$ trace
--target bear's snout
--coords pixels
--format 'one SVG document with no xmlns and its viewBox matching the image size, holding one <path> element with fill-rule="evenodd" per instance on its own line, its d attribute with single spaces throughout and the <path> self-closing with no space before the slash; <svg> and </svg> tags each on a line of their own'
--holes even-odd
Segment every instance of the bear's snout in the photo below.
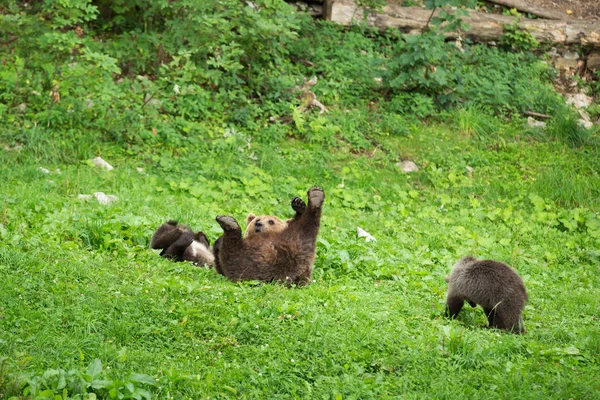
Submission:
<svg viewBox="0 0 600 400">
<path fill-rule="evenodd" d="M 256 221 L 255 224 L 255 232 L 260 232 L 262 230 L 263 224 L 262 222 L 258 221 Z"/>
</svg>

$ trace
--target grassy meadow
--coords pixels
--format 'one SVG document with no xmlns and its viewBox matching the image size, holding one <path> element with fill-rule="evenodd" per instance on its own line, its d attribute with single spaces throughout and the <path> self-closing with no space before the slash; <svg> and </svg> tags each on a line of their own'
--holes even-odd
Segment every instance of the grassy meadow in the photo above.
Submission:
<svg viewBox="0 0 600 400">
<path fill-rule="evenodd" d="M 55 70 L 33 68 L 46 62 L 43 51 L 24 62 L 19 53 L 35 42 L 26 35 L 0 50 L 3 105 L 0 117 L 0 399 L 256 398 L 367 399 L 596 399 L 600 397 L 600 156 L 596 131 L 584 131 L 572 121 L 550 84 L 551 74 L 536 57 L 473 46 L 469 58 L 486 64 L 464 64 L 465 101 L 443 105 L 444 84 L 436 91 L 381 87 L 368 75 L 376 63 L 390 62 L 405 39 L 392 35 L 378 37 L 364 28 L 342 29 L 303 18 L 288 30 L 301 33 L 270 61 L 237 59 L 245 68 L 259 62 L 265 73 L 258 79 L 222 65 L 211 68 L 183 54 L 162 63 L 151 80 L 142 65 L 129 77 L 121 63 L 117 80 L 110 60 L 123 61 L 131 41 L 148 39 L 115 33 L 103 42 L 106 58 L 81 56 L 76 67 L 68 56 L 47 56 L 55 62 Z M 222 233 L 214 217 L 227 213 L 242 223 L 249 212 L 291 217 L 290 198 L 302 197 L 313 184 L 322 187 L 326 195 L 312 283 L 301 288 L 255 282 L 231 283 L 213 270 L 165 260 L 148 247 L 153 231 L 167 219 L 175 219 L 207 234 L 212 243 Z M 456 321 L 443 318 L 447 285 L 443 278 L 460 257 L 470 255 L 507 262 L 521 274 L 530 297 L 523 314 L 527 334 L 517 335 L 489 329 L 482 309 L 465 306 Z M 314 91 L 330 112 L 300 111 L 292 88 L 312 73 L 320 77 Z M 518 110 L 535 103 L 540 111 L 557 110 L 546 130 L 529 128 Z M 26 34 L 57 27 L 44 27 L 33 10 L 17 15 Z M 78 196 L 99 192 L 119 198 L 109 205 Z M 420 171 L 404 174 L 398 165 L 401 160 L 414 160 Z M 98 155 L 115 167 L 110 172 L 89 161 Z M 316 48 L 307 48 L 313 34 L 327 38 Z M 369 232 L 377 241 L 356 237 L 357 226 Z M 99 53 L 97 38 L 82 43 Z M 313 65 L 288 61 L 307 56 Z M 62 91 L 60 103 L 52 93 L 57 84 Z M 510 65 L 517 81 L 508 83 Z M 199 75 L 189 74 L 194 61 Z M 289 121 L 269 117 L 290 115 Z M 514 84 L 518 91 L 501 92 Z M 226 48 L 235 57 L 236 46 Z"/>
</svg>

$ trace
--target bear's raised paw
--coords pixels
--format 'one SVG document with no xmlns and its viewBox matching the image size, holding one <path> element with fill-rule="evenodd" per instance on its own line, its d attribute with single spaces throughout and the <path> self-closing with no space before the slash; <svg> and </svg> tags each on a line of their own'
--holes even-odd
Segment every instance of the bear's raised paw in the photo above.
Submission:
<svg viewBox="0 0 600 400">
<path fill-rule="evenodd" d="M 240 230 L 239 224 L 237 222 L 233 217 L 229 216 L 218 216 L 217 215 L 216 220 L 224 231 L 227 231 Z"/>
<path fill-rule="evenodd" d="M 291 206 L 294 211 L 298 214 L 303 214 L 306 208 L 306 204 L 303 200 L 298 197 L 294 197 L 291 202 Z"/>
<path fill-rule="evenodd" d="M 313 208 L 320 208 L 322 205 L 325 197 L 324 192 L 321 188 L 317 187 L 312 187 L 308 192 L 308 202 L 310 207 Z"/>
</svg>

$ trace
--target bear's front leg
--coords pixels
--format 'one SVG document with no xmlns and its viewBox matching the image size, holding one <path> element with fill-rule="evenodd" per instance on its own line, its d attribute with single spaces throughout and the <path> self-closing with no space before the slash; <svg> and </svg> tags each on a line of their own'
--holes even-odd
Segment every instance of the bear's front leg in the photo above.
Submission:
<svg viewBox="0 0 600 400">
<path fill-rule="evenodd" d="M 446 306 L 446 310 L 445 314 L 447 317 L 454 318 L 459 314 L 464 304 L 464 299 L 459 297 L 453 296 L 449 296 L 447 297 Z"/>
<path fill-rule="evenodd" d="M 313 248 L 320 226 L 321 212 L 324 199 L 324 194 L 323 190 L 317 187 L 313 187 L 307 191 L 308 199 L 308 205 L 305 205 L 303 201 L 297 198 L 292 199 L 292 207 L 296 210 L 300 210 L 304 207 L 302 214 L 297 214 L 290 222 L 288 228 L 290 235 L 299 234 L 303 242 L 312 243 Z"/>
<path fill-rule="evenodd" d="M 303 200 L 298 197 L 294 197 L 291 202 L 291 206 L 294 211 L 296 212 L 296 217 L 298 217 L 302 215 L 305 211 L 307 206 L 306 207 L 306 203 Z"/>
</svg>

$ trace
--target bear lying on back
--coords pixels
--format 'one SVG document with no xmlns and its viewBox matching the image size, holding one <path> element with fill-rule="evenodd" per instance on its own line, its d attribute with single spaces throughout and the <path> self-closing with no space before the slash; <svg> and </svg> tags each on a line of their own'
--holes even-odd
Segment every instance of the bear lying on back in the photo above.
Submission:
<svg viewBox="0 0 600 400">
<path fill-rule="evenodd" d="M 249 238 L 261 235 L 262 236 L 273 234 L 285 230 L 293 219 L 285 221 L 275 216 L 265 215 L 257 216 L 251 212 L 246 218 L 246 228 L 244 238 Z M 224 275 L 219 262 L 219 256 L 218 256 L 223 237 L 221 235 L 215 242 L 213 248 L 213 252 L 215 259 L 215 268 L 219 274 Z M 297 198 L 292 204 L 293 209 L 296 211 L 296 216 L 299 217 L 304 212 L 306 205 L 301 199 Z"/>
<path fill-rule="evenodd" d="M 190 261 L 197 265 L 205 265 L 214 266 L 214 257 L 210 248 L 210 244 L 206 235 L 202 232 L 195 233 L 187 226 L 178 224 L 177 221 L 170 220 L 161 225 L 153 235 L 151 242 L 151 248 L 156 249 L 162 249 L 160 256 L 178 261 Z"/>
<path fill-rule="evenodd" d="M 504 263 L 492 260 L 478 260 L 472 257 L 465 257 L 455 264 L 449 276 L 444 277 L 448 284 L 447 305 L 446 314 L 455 318 L 459 313 L 466 299 L 473 308 L 478 304 L 482 306 L 488 319 L 489 326 L 518 333 L 523 333 L 524 329 L 521 317 L 523 309 L 528 297 L 522 279 L 514 270 Z"/>
<path fill-rule="evenodd" d="M 299 198 L 292 199 L 292 208 L 296 211 L 296 215 L 281 229 L 268 230 L 262 231 L 262 227 L 256 232 L 256 223 L 262 223 L 263 218 L 256 217 L 250 220 L 245 238 L 243 237 L 240 227 L 233 217 L 227 216 L 217 216 L 217 221 L 223 229 L 225 234 L 214 245 L 217 271 L 233 281 L 244 280 L 279 281 L 292 284 L 305 285 L 310 282 L 316 250 L 316 241 L 320 225 L 321 212 L 324 199 L 324 192 L 319 188 L 313 187 L 308 192 L 308 206 Z M 270 217 L 266 217 L 267 226 L 274 226 L 268 222 Z"/>
</svg>

